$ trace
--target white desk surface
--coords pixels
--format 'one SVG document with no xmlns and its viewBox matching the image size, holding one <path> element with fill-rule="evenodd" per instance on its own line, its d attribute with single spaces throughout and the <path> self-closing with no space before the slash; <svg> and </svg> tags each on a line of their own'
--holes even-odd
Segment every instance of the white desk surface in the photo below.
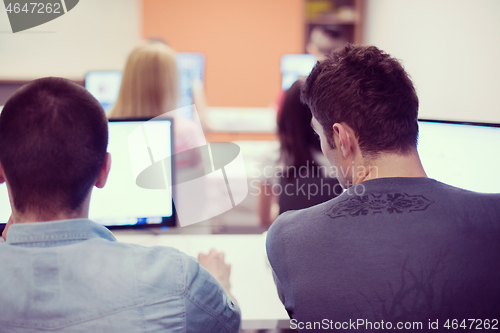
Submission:
<svg viewBox="0 0 500 333">
<path fill-rule="evenodd" d="M 206 113 L 207 126 L 214 132 L 243 132 L 266 133 L 274 133 L 276 130 L 276 122 L 277 114 L 275 109 L 270 107 L 209 107 Z"/>
<path fill-rule="evenodd" d="M 177 234 L 171 235 L 167 233 L 159 235 L 139 234 L 129 234 L 114 232 L 118 241 L 148 246 L 168 246 L 176 248 L 185 253 L 196 258 L 199 252 L 207 252 L 214 248 L 225 253 L 226 262 L 232 264 L 230 281 L 232 293 L 239 303 L 242 312 L 243 328 L 275 328 L 278 320 L 290 320 L 278 296 L 265 250 L 265 234 L 261 235 L 181 235 Z"/>
</svg>

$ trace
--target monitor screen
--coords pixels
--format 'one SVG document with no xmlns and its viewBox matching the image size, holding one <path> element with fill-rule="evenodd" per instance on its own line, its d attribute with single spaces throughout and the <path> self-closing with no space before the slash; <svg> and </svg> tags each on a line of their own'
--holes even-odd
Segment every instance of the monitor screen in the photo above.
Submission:
<svg viewBox="0 0 500 333">
<path fill-rule="evenodd" d="M 172 121 L 167 119 L 149 121 L 109 120 L 109 136 L 108 151 L 111 155 L 111 169 L 105 186 L 101 189 L 93 187 L 90 205 L 89 218 L 96 222 L 110 227 L 131 226 L 175 226 L 175 214 L 173 204 L 173 196 L 170 185 L 172 178 L 172 165 L 170 157 L 172 150 Z M 0 222 L 6 223 L 10 217 L 11 211 L 5 184 L 0 184 Z M 147 176 L 156 184 L 163 184 L 163 186 L 149 186 L 145 181 L 140 182 L 138 178 Z M 155 169 L 158 173 L 154 173 Z"/>
<path fill-rule="evenodd" d="M 122 75 L 121 71 L 91 71 L 86 74 L 85 81 L 85 88 L 98 100 L 107 113 L 111 107 L 115 102 L 118 96 Z"/>
<path fill-rule="evenodd" d="M 200 53 L 182 53 L 177 53 L 176 59 L 179 76 L 179 99 L 177 105 L 179 109 L 193 104 L 193 81 L 199 81 L 202 85 L 204 80 L 205 56 Z M 106 112 L 108 112 L 117 99 L 122 77 L 122 71 L 89 71 L 85 78 L 85 87 L 102 105 Z M 185 108 L 179 116 L 190 119 L 193 112 L 191 108 Z"/>
<path fill-rule="evenodd" d="M 282 85 L 282 90 L 288 90 L 292 84 L 296 81 L 301 77 L 307 77 L 310 73 L 317 61 L 316 57 L 312 55 L 308 54 L 287 54 L 281 57 L 281 61 Z"/>
<path fill-rule="evenodd" d="M 183 108 L 181 112 L 183 113 L 178 116 L 190 119 L 192 118 L 193 112 L 192 108 L 184 108 L 193 105 L 193 82 L 197 81 L 203 84 L 204 80 L 204 76 L 205 58 L 203 54 L 199 53 L 177 53 L 176 61 L 179 73 L 179 95 L 178 108 Z"/>
<path fill-rule="evenodd" d="M 481 124 L 423 120 L 419 120 L 419 130 L 418 151 L 427 176 L 447 184 L 472 191 L 490 193 L 500 193 L 500 177 L 497 176 L 500 169 L 500 124 Z"/>
</svg>

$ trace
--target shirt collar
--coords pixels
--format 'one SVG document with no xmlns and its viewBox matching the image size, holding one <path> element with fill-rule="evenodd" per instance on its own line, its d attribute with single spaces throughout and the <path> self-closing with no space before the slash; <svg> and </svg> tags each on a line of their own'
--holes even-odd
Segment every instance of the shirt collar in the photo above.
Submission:
<svg viewBox="0 0 500 333">
<path fill-rule="evenodd" d="M 112 241 L 116 241 L 115 237 L 107 228 L 88 219 L 72 219 L 66 220 L 29 223 L 18 223 L 10 225 L 7 233 L 6 242 L 11 245 L 52 241 L 71 241 L 86 240 L 92 238 L 103 238 Z"/>
</svg>

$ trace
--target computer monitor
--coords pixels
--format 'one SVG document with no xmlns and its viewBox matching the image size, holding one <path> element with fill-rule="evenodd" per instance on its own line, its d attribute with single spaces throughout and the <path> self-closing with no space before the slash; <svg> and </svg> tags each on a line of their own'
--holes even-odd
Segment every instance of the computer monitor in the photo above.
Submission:
<svg viewBox="0 0 500 333">
<path fill-rule="evenodd" d="M 181 52 L 177 54 L 176 59 L 179 75 L 179 99 L 177 104 L 178 108 L 189 106 L 193 104 L 193 81 L 200 81 L 203 85 L 204 79 L 205 58 L 203 54 L 199 53 Z M 122 71 L 89 71 L 85 78 L 85 87 L 102 105 L 106 112 L 108 112 L 117 99 L 122 77 Z M 185 108 L 179 116 L 190 119 L 192 118 L 192 108 Z"/>
<path fill-rule="evenodd" d="M 106 112 L 109 111 L 112 106 L 115 102 L 118 96 L 122 75 L 121 71 L 91 71 L 86 74 L 85 81 L 85 87 L 99 102 L 102 105 Z"/>
<path fill-rule="evenodd" d="M 292 84 L 296 81 L 301 77 L 307 77 L 310 73 L 317 61 L 316 57 L 312 55 L 308 54 L 287 54 L 282 56 L 281 61 L 282 85 L 282 90 L 288 90 Z"/>
<path fill-rule="evenodd" d="M 193 112 L 192 108 L 184 108 L 193 105 L 193 82 L 197 81 L 203 84 L 204 80 L 205 56 L 200 53 L 177 53 L 176 59 L 179 75 L 179 95 L 178 108 L 182 108 L 182 112 L 179 116 L 189 119 L 193 117 Z"/>
<path fill-rule="evenodd" d="M 500 193 L 500 178 L 498 174 L 500 167 L 500 124 L 492 124 L 429 120 L 421 119 L 419 123 L 418 151 L 427 176 L 447 184 L 472 191 L 490 193 Z"/>
<path fill-rule="evenodd" d="M 146 121 L 121 119 L 123 120 L 109 120 L 109 138 L 108 151 L 111 155 L 111 169 L 105 186 L 101 189 L 93 188 L 90 205 L 89 218 L 96 222 L 111 228 L 127 227 L 176 226 L 176 216 L 173 204 L 173 194 L 171 189 L 173 169 L 172 159 L 167 157 L 172 156 L 172 121 L 168 119 Z M 0 223 L 6 223 L 10 217 L 11 211 L 5 184 L 0 184 Z M 144 181 L 149 178 L 149 183 Z"/>
</svg>

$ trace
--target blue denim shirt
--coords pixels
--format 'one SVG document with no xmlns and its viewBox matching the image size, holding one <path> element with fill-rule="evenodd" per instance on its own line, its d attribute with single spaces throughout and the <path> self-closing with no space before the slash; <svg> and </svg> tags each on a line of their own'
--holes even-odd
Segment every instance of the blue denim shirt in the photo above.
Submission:
<svg viewBox="0 0 500 333">
<path fill-rule="evenodd" d="M 240 309 L 227 295 L 215 278 L 193 258 L 169 247 L 148 247 L 117 242 L 109 230 L 87 219 L 74 219 L 61 221 L 17 224 L 11 225 L 7 234 L 7 241 L 0 244 L 0 332 L 38 332 L 43 329 L 57 332 L 239 332 L 241 325 Z"/>
</svg>

